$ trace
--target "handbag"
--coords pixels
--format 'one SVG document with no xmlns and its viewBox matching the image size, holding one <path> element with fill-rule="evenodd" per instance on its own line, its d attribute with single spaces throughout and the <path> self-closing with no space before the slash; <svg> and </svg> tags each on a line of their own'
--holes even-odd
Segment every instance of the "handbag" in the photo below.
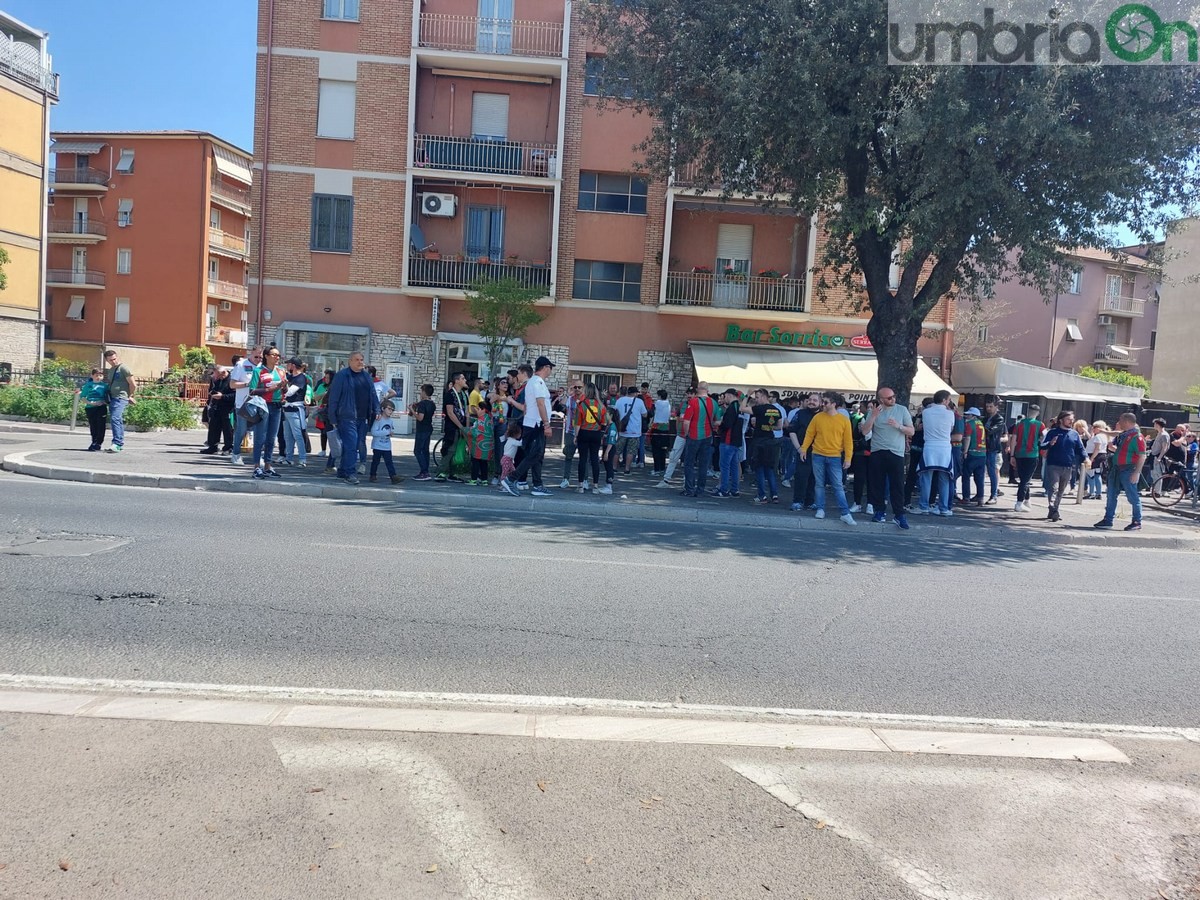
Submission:
<svg viewBox="0 0 1200 900">
<path fill-rule="evenodd" d="M 242 406 L 237 409 L 237 415 L 243 419 L 250 427 L 259 424 L 267 414 L 267 410 L 265 402 L 259 397 L 250 397 Z"/>
</svg>

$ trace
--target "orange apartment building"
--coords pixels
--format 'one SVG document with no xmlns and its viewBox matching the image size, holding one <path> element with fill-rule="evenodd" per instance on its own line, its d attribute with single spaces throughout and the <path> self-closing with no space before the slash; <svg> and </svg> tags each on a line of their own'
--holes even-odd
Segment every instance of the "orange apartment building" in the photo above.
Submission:
<svg viewBox="0 0 1200 900">
<path fill-rule="evenodd" d="M 150 376 L 180 361 L 179 345 L 208 347 L 220 362 L 245 347 L 247 329 L 251 154 L 204 132 L 54 133 L 48 238 L 46 353 L 83 362 L 98 361 L 102 347 L 118 347 L 135 372 Z"/>
<path fill-rule="evenodd" d="M 818 358 L 872 359 L 856 297 L 839 290 L 821 296 L 812 274 L 823 236 L 814 218 L 693 190 L 683 172 L 667 185 L 637 175 L 635 145 L 648 134 L 649 120 L 626 109 L 597 110 L 594 97 L 605 57 L 584 38 L 578 12 L 566 0 L 259 0 L 251 327 L 315 367 L 338 366 L 354 348 L 397 381 L 444 383 L 453 371 L 477 372 L 487 363 L 462 307 L 464 291 L 479 275 L 512 276 L 543 291 L 543 322 L 512 350 L 508 363 L 546 355 L 556 362 L 555 380 L 648 381 L 677 397 L 698 375 L 717 384 L 755 384 L 769 370 L 778 389 L 822 388 L 771 365 Z M 931 314 L 919 349 L 936 370 L 948 352 L 952 311 L 947 298 Z"/>
</svg>

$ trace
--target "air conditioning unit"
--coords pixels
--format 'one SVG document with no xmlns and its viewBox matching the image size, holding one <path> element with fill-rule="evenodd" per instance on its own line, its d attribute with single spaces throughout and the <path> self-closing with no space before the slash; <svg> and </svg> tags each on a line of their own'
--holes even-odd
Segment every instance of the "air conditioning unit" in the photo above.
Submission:
<svg viewBox="0 0 1200 900">
<path fill-rule="evenodd" d="M 231 301 L 220 301 L 220 311 L 229 311 L 232 309 L 232 305 Z"/>
<path fill-rule="evenodd" d="M 1114 318 L 1110 315 L 1098 315 L 1098 324 L 1104 326 L 1112 325 L 1114 322 Z"/>
<path fill-rule="evenodd" d="M 419 195 L 422 214 L 433 217 L 451 217 L 455 215 L 458 198 L 453 194 L 431 193 L 424 193 Z"/>
<path fill-rule="evenodd" d="M 940 371 L 942 361 L 940 357 L 930 357 L 929 364 L 932 369 L 936 371 Z"/>
</svg>

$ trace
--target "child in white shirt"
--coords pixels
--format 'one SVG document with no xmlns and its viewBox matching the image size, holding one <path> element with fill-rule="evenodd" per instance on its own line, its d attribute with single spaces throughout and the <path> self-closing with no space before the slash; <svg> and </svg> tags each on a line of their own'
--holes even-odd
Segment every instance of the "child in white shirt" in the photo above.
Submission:
<svg viewBox="0 0 1200 900">
<path fill-rule="evenodd" d="M 393 484 L 403 482 L 403 477 L 396 473 L 391 450 L 391 439 L 394 428 L 391 417 L 394 410 L 394 404 L 389 400 L 385 400 L 381 405 L 381 411 L 380 415 L 371 426 L 372 446 L 372 459 L 369 476 L 369 482 L 377 482 L 377 473 L 381 459 L 383 461 Z"/>
<path fill-rule="evenodd" d="M 522 444 L 522 423 L 518 420 L 509 423 L 505 436 L 503 452 L 501 459 L 501 479 L 505 480 L 510 476 L 515 468 L 515 457 Z"/>
</svg>

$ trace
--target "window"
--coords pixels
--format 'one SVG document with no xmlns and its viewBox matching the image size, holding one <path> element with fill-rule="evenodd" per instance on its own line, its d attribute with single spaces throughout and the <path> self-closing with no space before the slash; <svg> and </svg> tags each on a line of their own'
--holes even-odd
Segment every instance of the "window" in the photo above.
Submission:
<svg viewBox="0 0 1200 900">
<path fill-rule="evenodd" d="M 1156 343 L 1157 331 L 1155 330 L 1150 332 L 1149 348 L 1151 351 L 1155 351 Z"/>
<path fill-rule="evenodd" d="M 126 227 L 131 224 L 133 203 L 133 199 L 121 199 L 118 204 L 117 217 L 117 223 L 119 227 Z"/>
<path fill-rule="evenodd" d="M 1067 318 L 1067 331 L 1066 340 L 1072 342 L 1078 341 L 1082 339 L 1082 334 L 1076 318 Z"/>
<path fill-rule="evenodd" d="M 505 216 L 505 211 L 503 207 L 470 206 L 467 215 L 467 231 L 465 251 L 469 258 L 487 257 L 493 261 L 503 260 Z"/>
<path fill-rule="evenodd" d="M 604 96 L 628 99 L 634 98 L 636 94 L 631 78 L 609 70 L 606 57 L 602 55 L 588 55 L 585 64 L 585 76 L 583 94 L 591 96 Z"/>
<path fill-rule="evenodd" d="M 1081 270 L 1075 270 L 1070 273 L 1067 289 L 1068 293 L 1075 294 L 1079 294 L 1081 291 Z"/>
<path fill-rule="evenodd" d="M 327 19 L 332 19 L 350 21 L 358 21 L 359 15 L 359 0 L 324 0 L 323 17 Z"/>
<path fill-rule="evenodd" d="M 219 276 L 220 270 L 219 258 L 215 257 L 210 257 L 208 263 L 208 277 L 209 281 L 216 282 L 220 280 Z"/>
<path fill-rule="evenodd" d="M 610 384 L 616 384 L 619 389 L 622 385 L 622 379 L 626 378 L 632 383 L 636 376 L 635 372 L 622 373 L 615 371 L 604 371 L 576 370 L 572 369 L 571 374 L 571 380 L 594 384 L 599 395 L 604 396 L 607 392 Z"/>
<path fill-rule="evenodd" d="M 219 209 L 214 207 L 210 209 L 210 227 L 215 229 L 220 230 L 221 226 L 221 213 Z"/>
<path fill-rule="evenodd" d="M 117 250 L 117 274 L 121 274 L 126 275 L 131 274 L 131 249 L 126 248 L 122 248 Z"/>
<path fill-rule="evenodd" d="M 977 329 L 977 341 L 981 344 L 985 344 L 988 342 L 989 334 L 989 325 L 985 323 L 986 324 L 980 324 Z"/>
<path fill-rule="evenodd" d="M 647 183 L 645 179 L 629 175 L 604 174 L 593 172 L 580 172 L 579 209 L 589 211 L 646 214 L 647 192 Z"/>
<path fill-rule="evenodd" d="M 134 149 L 122 149 L 120 153 L 120 157 L 116 167 L 116 172 L 126 174 L 131 174 L 134 169 Z"/>
<path fill-rule="evenodd" d="M 573 297 L 577 299 L 634 302 L 640 302 L 642 268 L 642 264 L 576 260 L 574 274 Z"/>
<path fill-rule="evenodd" d="M 477 92 L 472 95 L 472 137 L 477 140 L 506 140 L 508 135 L 509 103 L 509 95 Z"/>
<path fill-rule="evenodd" d="M 67 319 L 79 321 L 84 321 L 85 299 L 83 296 L 71 296 L 68 309 L 66 315 Z"/>
<path fill-rule="evenodd" d="M 353 139 L 355 122 L 356 83 L 352 81 L 339 81 L 320 79 L 319 84 L 317 137 L 340 139 Z"/>
<path fill-rule="evenodd" d="M 1105 297 L 1118 297 L 1122 296 L 1124 280 L 1121 275 L 1107 274 L 1105 281 Z"/>
<path fill-rule="evenodd" d="M 351 249 L 353 198 L 348 196 L 313 194 L 311 234 L 311 249 L 315 251 L 341 252 L 348 253 Z"/>
<path fill-rule="evenodd" d="M 118 297 L 115 301 L 115 309 L 114 322 L 118 324 L 127 324 L 130 320 L 130 302 L 129 298 Z"/>
</svg>

